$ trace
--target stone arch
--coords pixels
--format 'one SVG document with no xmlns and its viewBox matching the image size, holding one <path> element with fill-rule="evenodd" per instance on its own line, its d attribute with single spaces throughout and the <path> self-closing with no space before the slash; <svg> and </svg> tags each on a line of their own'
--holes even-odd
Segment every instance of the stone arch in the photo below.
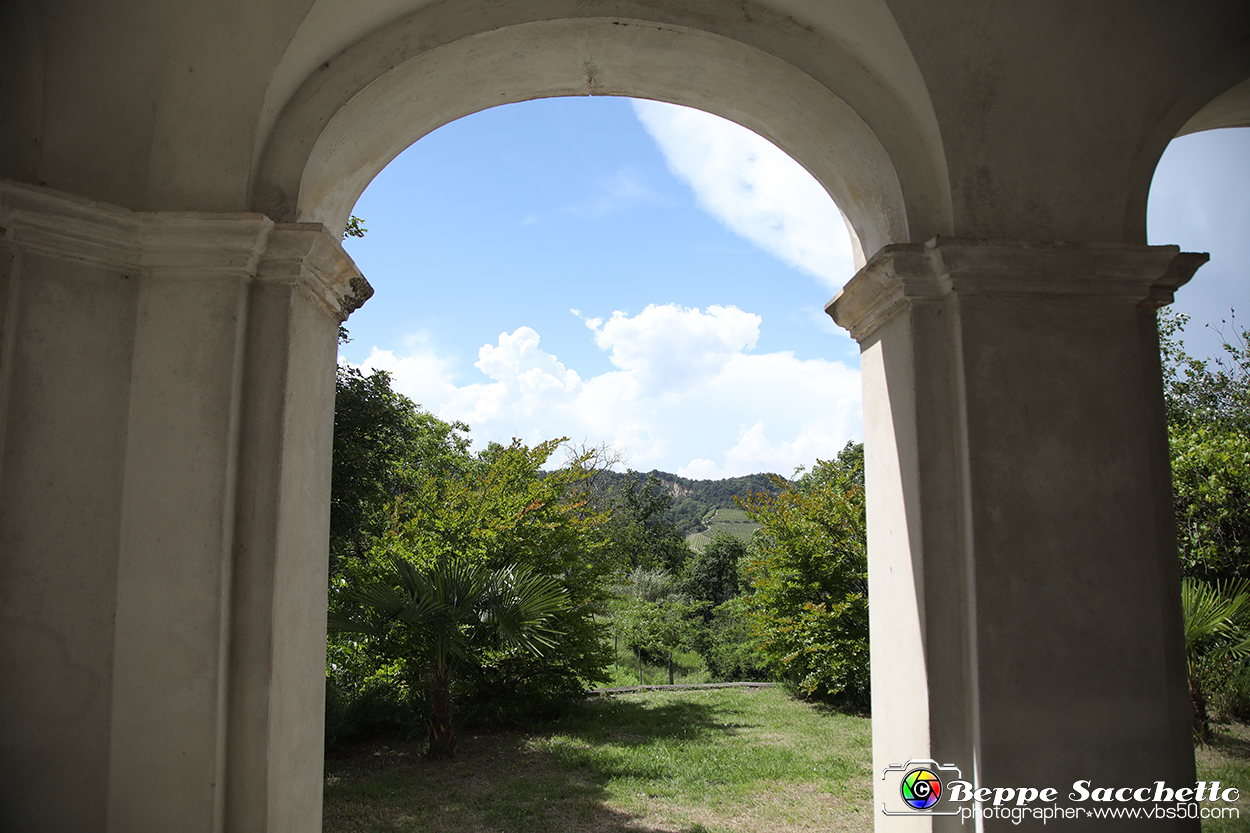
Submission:
<svg viewBox="0 0 1250 833">
<path fill-rule="evenodd" d="M 1181 136 L 1201 131 L 1231 127 L 1250 127 L 1250 78 L 1247 78 L 1214 98 L 1188 120 L 1176 135 Z"/>
<path fill-rule="evenodd" d="M 1156 169 L 1169 143 L 1180 136 L 1213 129 L 1250 126 L 1250 60 L 1237 55 L 1237 60 L 1217 62 L 1195 82 L 1190 84 L 1158 121 L 1143 142 L 1141 152 L 1137 154 L 1130 181 L 1125 183 L 1127 209 L 1126 228 L 1135 232 L 1139 240 L 1146 240 L 1146 212 L 1149 193 Z"/>
<path fill-rule="evenodd" d="M 528 99 L 566 95 L 618 95 L 658 99 L 691 106 L 731 119 L 768 138 L 800 162 L 821 182 L 845 215 L 861 257 L 886 245 L 949 232 L 949 198 L 940 168 L 917 129 L 910 138 L 895 130 L 890 141 L 905 148 L 903 165 L 855 108 L 825 85 L 791 63 L 741 41 L 696 28 L 620 18 L 599 17 L 529 21 L 471 34 L 425 49 L 413 48 L 380 62 L 373 58 L 410 28 L 422 28 L 412 21 L 367 37 L 307 79 L 276 120 L 252 183 L 252 207 L 280 221 L 317 222 L 341 230 L 355 201 L 374 176 L 402 150 L 437 127 L 481 109 Z"/>
</svg>

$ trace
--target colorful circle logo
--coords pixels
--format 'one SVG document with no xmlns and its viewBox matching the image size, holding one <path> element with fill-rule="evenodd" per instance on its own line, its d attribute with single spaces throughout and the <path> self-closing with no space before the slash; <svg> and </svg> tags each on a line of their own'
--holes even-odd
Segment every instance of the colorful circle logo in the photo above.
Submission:
<svg viewBox="0 0 1250 833">
<path fill-rule="evenodd" d="M 940 799 L 942 792 L 942 783 L 938 776 L 930 770 L 921 768 L 912 770 L 906 774 L 901 783 L 901 791 L 904 801 L 912 808 L 918 810 L 926 810 L 932 808 Z"/>
</svg>

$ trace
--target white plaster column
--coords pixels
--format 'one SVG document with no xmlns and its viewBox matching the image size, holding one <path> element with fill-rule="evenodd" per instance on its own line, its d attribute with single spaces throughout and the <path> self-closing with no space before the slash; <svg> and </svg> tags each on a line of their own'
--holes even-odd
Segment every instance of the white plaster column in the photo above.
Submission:
<svg viewBox="0 0 1250 833">
<path fill-rule="evenodd" d="M 926 757 L 958 765 L 965 780 L 996 787 L 1056 787 L 1064 797 L 1078 778 L 1107 786 L 1194 783 L 1194 770 L 1155 312 L 1206 258 L 1169 247 L 1075 246 L 938 239 L 927 244 L 890 246 L 878 253 L 829 304 L 828 312 L 861 343 L 867 468 L 875 797 L 878 830 L 916 830 L 928 822 L 880 815 L 883 802 L 898 806 L 897 783 L 880 777 L 885 766 Z M 959 820 L 935 818 L 933 829 L 958 829 Z M 1009 822 L 986 821 L 986 829 L 1019 829 Z M 1159 829 L 1197 829 L 1186 820 Z"/>
<path fill-rule="evenodd" d="M 338 325 L 373 292 L 341 247 L 319 223 L 277 226 L 250 289 L 246 364 L 243 385 L 237 525 L 234 550 L 226 809 L 227 831 L 320 831 L 323 782 L 326 605 L 331 461 Z"/>
<path fill-rule="evenodd" d="M 320 226 L 276 226 L 260 214 L 139 214 L 41 189 L 0 182 L 0 289 L 4 312 L 0 362 L 0 798 L 0 827 L 27 830 L 203 831 L 319 828 L 325 571 L 335 340 L 338 322 L 368 291 L 349 259 Z"/>
</svg>

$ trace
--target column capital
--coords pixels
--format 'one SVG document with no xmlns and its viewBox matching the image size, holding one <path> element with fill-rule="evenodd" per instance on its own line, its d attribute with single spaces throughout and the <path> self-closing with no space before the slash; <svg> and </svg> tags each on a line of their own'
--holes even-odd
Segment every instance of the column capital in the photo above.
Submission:
<svg viewBox="0 0 1250 833">
<path fill-rule="evenodd" d="M 882 247 L 825 307 L 830 316 L 861 342 L 910 303 L 927 299 L 937 300 L 953 295 L 1080 296 L 1124 299 L 1152 309 L 1172 302 L 1174 291 L 1188 281 L 1209 255 L 1180 252 L 1178 246 L 1149 246 L 988 241 L 956 238 L 936 238 L 924 244 L 901 244 Z"/>
<path fill-rule="evenodd" d="M 373 290 L 354 263 L 325 227 L 318 223 L 277 224 L 270 238 L 268 248 L 261 260 L 256 275 L 257 280 L 268 282 L 289 282 L 297 285 L 331 315 L 343 321 L 373 295 Z"/>
</svg>

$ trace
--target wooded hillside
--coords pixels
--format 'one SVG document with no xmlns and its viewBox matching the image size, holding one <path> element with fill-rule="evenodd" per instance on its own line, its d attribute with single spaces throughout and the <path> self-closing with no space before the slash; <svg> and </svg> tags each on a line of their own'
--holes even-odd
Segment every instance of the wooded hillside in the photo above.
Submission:
<svg viewBox="0 0 1250 833">
<path fill-rule="evenodd" d="M 641 484 L 653 477 L 672 498 L 672 502 L 661 518 L 662 523 L 671 524 L 681 536 L 691 540 L 698 533 L 708 532 L 715 520 L 743 520 L 734 501 L 735 496 L 744 497 L 753 492 L 775 494 L 779 490 L 766 473 L 718 480 L 694 480 L 658 470 L 647 472 L 604 472 L 600 475 L 607 485 L 614 487 L 632 478 Z M 699 549 L 699 544 L 692 540 L 692 545 Z"/>
</svg>

